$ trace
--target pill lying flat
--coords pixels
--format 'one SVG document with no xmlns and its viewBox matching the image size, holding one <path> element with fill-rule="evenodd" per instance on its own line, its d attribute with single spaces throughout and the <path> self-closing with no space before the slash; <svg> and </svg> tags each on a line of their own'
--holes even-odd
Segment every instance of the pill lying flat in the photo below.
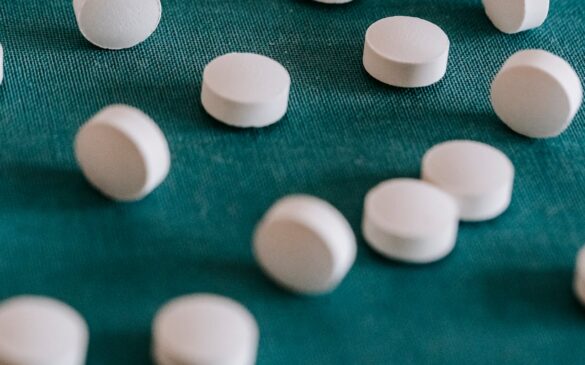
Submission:
<svg viewBox="0 0 585 365">
<path fill-rule="evenodd" d="M 450 45 L 448 37 L 443 30 L 434 24 L 420 18 L 400 16 L 383 18 L 371 25 L 366 32 L 363 59 L 364 68 L 373 77 L 382 82 L 393 86 L 409 88 L 427 86 L 435 83 L 442 79 L 446 72 Z"/>
<path fill-rule="evenodd" d="M 562 58 L 543 50 L 523 50 L 510 57 L 496 76 L 491 87 L 491 100 L 494 110 L 500 119 L 513 130 L 528 137 L 537 138 L 545 138 L 557 136 L 563 132 L 570 124 L 581 106 L 583 95 L 583 90 L 578 76 L 572 67 Z"/>
<path fill-rule="evenodd" d="M 5 364 L 32 365 L 81 365 L 85 363 L 89 334 L 87 325 L 82 317 L 73 309 L 65 304 L 50 298 L 31 296 L 20 296 L 5 301 L 0 304 L 0 363 Z"/>
<path fill-rule="evenodd" d="M 170 166 L 170 154 L 167 142 L 162 132 L 153 120 L 138 109 L 125 105 L 112 105 L 102 110 L 81 127 L 75 139 L 75 152 L 77 160 L 85 176 L 91 184 L 105 195 L 115 200 L 124 201 L 133 201 L 141 199 L 147 195 L 159 185 L 167 176 Z"/>
<path fill-rule="evenodd" d="M 453 196 L 458 204 L 461 220 L 468 221 L 479 221 L 491 219 L 497 217 L 507 209 L 511 200 L 514 176 L 514 166 L 507 156 L 500 151 L 488 145 L 478 142 L 461 140 L 445 142 L 433 147 L 425 154 L 422 164 L 422 179 L 432 184 Z"/>
<path fill-rule="evenodd" d="M 340 212 L 328 203 L 320 199 L 304 195 L 294 195 L 279 200 L 266 214 L 259 224 L 254 237 L 254 253 L 257 261 L 265 273 L 277 283 L 290 290 L 304 294 L 320 294 L 329 292 L 335 289 L 350 269 L 355 259 L 357 249 L 354 234 L 349 224 Z"/>
<path fill-rule="evenodd" d="M 255 320 L 248 310 L 238 303 L 228 298 L 210 294 L 196 294 L 180 297 L 173 300 L 161 308 L 154 319 L 153 328 L 153 353 L 155 361 L 158 365 L 214 365 L 218 364 L 233 365 L 251 365 L 255 364 L 259 338 L 259 330 Z"/>
<path fill-rule="evenodd" d="M 484 7 L 487 15 L 490 20 L 496 28 L 505 33 L 511 34 L 535 28 L 541 26 L 547 18 L 549 9 L 549 0 L 483 0 Z"/>
<path fill-rule="evenodd" d="M 216 58 L 207 65 L 204 71 L 201 98 L 204 109 L 214 118 L 226 124 L 236 127 L 263 127 L 277 122 L 286 114 L 291 81 L 288 71 L 279 63 L 265 56 L 248 53 L 231 53 Z"/>
<path fill-rule="evenodd" d="M 373 188 L 366 196 L 362 229 L 365 239 L 374 250 L 389 258 L 412 263 L 428 263 L 439 260 L 447 255 L 453 250 L 457 234 L 459 217 L 456 202 L 451 196 L 428 183 L 413 179 L 390 179 Z"/>
<path fill-rule="evenodd" d="M 160 0 L 74 0 L 73 5 L 79 29 L 87 40 L 98 47 L 115 50 L 129 48 L 135 46 L 149 38 L 156 29 L 161 19 L 162 9 Z"/>
</svg>

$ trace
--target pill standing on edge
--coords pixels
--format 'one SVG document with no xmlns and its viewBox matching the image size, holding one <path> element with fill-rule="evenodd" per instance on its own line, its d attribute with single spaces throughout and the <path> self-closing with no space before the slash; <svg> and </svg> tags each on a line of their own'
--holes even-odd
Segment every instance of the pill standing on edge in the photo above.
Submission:
<svg viewBox="0 0 585 365">
<path fill-rule="evenodd" d="M 265 127 L 278 121 L 286 114 L 291 81 L 288 71 L 279 63 L 272 59 L 261 55 L 249 53 L 229 53 L 213 60 L 204 68 L 201 98 L 202 104 L 207 113 L 219 121 L 235 127 Z"/>
<path fill-rule="evenodd" d="M 574 273 L 573 288 L 575 294 L 580 303 L 585 306 L 585 246 L 579 250 L 576 260 Z"/>
<path fill-rule="evenodd" d="M 442 143 L 433 147 L 424 155 L 422 165 L 422 179 L 434 185 L 453 196 L 457 202 L 459 207 L 460 219 L 464 221 L 480 221 L 487 220 L 497 217 L 507 209 L 511 200 L 514 176 L 514 166 L 508 157 L 503 153 L 495 148 L 483 143 L 472 141 L 456 140 Z"/>
<path fill-rule="evenodd" d="M 430 184 L 419 180 L 404 178 L 387 180 L 373 188 L 367 195 L 365 199 L 362 230 L 366 241 L 377 252 L 389 258 L 406 262 L 420 264 L 433 262 L 441 259 L 450 253 L 454 247 L 457 234 L 459 221 L 457 204 L 453 198 L 448 194 Z"/>
<path fill-rule="evenodd" d="M 34 296 L 21 296 L 12 298 L 0 303 L 0 363 L 5 364 L 32 365 L 81 365 L 85 364 L 89 335 L 89 331 L 85 320 L 71 307 L 61 302 L 50 298 Z"/>
<path fill-rule="evenodd" d="M 345 217 L 333 206 L 318 198 L 305 195 L 292 195 L 277 201 L 265 215 L 257 227 L 254 237 L 254 253 L 257 261 L 265 273 L 277 283 L 288 289 L 301 294 L 323 294 L 334 290 L 346 275 L 355 260 L 357 248 L 354 234 Z"/>
<path fill-rule="evenodd" d="M 516 53 L 507 60 L 493 81 L 491 88 L 491 102 L 495 112 L 502 121 L 510 128 L 516 132 L 532 138 L 546 138 L 558 136 L 570 125 L 581 105 L 583 97 L 583 90 L 579 77 L 571 66 L 563 59 L 553 54 L 543 50 L 525 50 Z"/>
<path fill-rule="evenodd" d="M 73 0 L 73 6 L 79 29 L 84 37 L 93 44 L 101 48 L 114 50 L 130 48 L 141 43 L 151 36 L 158 26 L 162 13 L 162 8 L 160 0 Z"/>
<path fill-rule="evenodd" d="M 490 20 L 496 28 L 505 33 L 512 34 L 535 28 L 541 26 L 547 18 L 549 10 L 549 0 L 483 0 L 483 4 L 487 15 Z"/>
<path fill-rule="evenodd" d="M 153 347 L 152 351 L 155 362 L 159 365 L 214 365 L 218 364 L 235 365 L 253 365 L 256 360 L 259 337 L 259 330 L 256 321 L 250 312 L 240 304 L 229 298 L 211 294 L 194 294 L 180 297 L 173 300 L 162 307 L 156 315 L 153 324 Z"/>
<path fill-rule="evenodd" d="M 125 105 L 113 105 L 105 108 L 83 125 L 77 134 L 74 147 L 77 160 L 84 174 L 91 184 L 105 195 L 113 199 L 121 201 L 133 201 L 142 199 L 158 186 L 167 176 L 170 166 L 170 154 L 167 142 L 163 133 L 153 120 L 141 111 L 135 108 Z"/>
<path fill-rule="evenodd" d="M 366 32 L 363 56 L 363 64 L 366 71 L 374 78 L 384 83 L 398 87 L 411 88 L 428 86 L 441 80 L 446 73 L 450 44 L 449 38 L 441 28 L 434 24 L 420 18 L 401 16 L 395 16 L 382 19 L 371 25 Z"/>
</svg>

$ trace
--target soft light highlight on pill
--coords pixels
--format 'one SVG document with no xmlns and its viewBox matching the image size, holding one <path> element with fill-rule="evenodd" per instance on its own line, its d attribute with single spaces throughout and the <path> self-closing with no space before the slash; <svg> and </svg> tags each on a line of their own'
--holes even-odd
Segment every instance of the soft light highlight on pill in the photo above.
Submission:
<svg viewBox="0 0 585 365">
<path fill-rule="evenodd" d="M 491 88 L 491 101 L 495 112 L 502 121 L 510 128 L 516 132 L 532 138 L 547 138 L 557 136 L 567 129 L 581 106 L 583 97 L 583 89 L 579 78 L 574 69 L 563 59 L 549 52 L 542 50 L 525 50 L 514 54 L 505 63 L 493 81 Z"/>
<path fill-rule="evenodd" d="M 483 0 L 483 4 L 488 17 L 495 27 L 501 31 L 509 34 L 521 32 L 541 26 L 547 18 L 549 10 L 549 0 Z"/>
<path fill-rule="evenodd" d="M 448 194 L 428 183 L 414 179 L 400 178 L 386 181 L 373 188 L 367 195 L 365 199 L 362 229 L 365 239 L 374 250 L 386 257 L 404 262 L 421 264 L 433 262 L 441 259 L 448 255 L 454 248 L 457 235 L 459 218 L 457 205 L 454 199 Z"/>
<path fill-rule="evenodd" d="M 219 364 L 232 365 L 253 365 L 256 360 L 259 337 L 258 325 L 250 312 L 240 304 L 229 298 L 211 294 L 194 294 L 180 297 L 173 300 L 161 308 L 154 319 L 153 328 L 153 356 L 157 365 L 215 365 Z"/>
<path fill-rule="evenodd" d="M 142 199 L 158 186 L 166 177 L 170 168 L 170 154 L 167 142 L 163 133 L 153 120 L 141 111 L 135 108 L 125 105 L 113 105 L 103 109 L 80 128 L 75 140 L 75 154 L 80 167 L 88 181 L 105 195 L 115 200 L 124 201 L 134 201 Z"/>
<path fill-rule="evenodd" d="M 422 164 L 422 179 L 434 185 L 453 196 L 458 203 L 461 221 L 480 221 L 492 219 L 503 213 L 508 207 L 511 200 L 514 176 L 514 167 L 508 157 L 500 151 L 488 145 L 473 141 L 458 140 L 445 142 L 433 147 L 425 154 Z"/>
<path fill-rule="evenodd" d="M 275 203 L 259 224 L 254 237 L 254 253 L 257 261 L 265 273 L 277 283 L 288 289 L 301 294 L 322 294 L 334 290 L 346 275 L 354 262 L 357 248 L 353 232 L 348 222 L 338 210 L 323 200 L 308 195 L 294 195 L 282 199 Z"/>
<path fill-rule="evenodd" d="M 371 25 L 366 32 L 363 56 L 363 65 L 367 72 L 376 79 L 384 83 L 398 87 L 411 88 L 429 86 L 441 80 L 446 74 L 450 44 L 449 38 L 441 28 L 434 24 L 420 18 L 401 16 L 395 16 L 382 19 Z"/>
<path fill-rule="evenodd" d="M 21 296 L 12 298 L 0 303 L 0 363 L 5 364 L 32 365 L 84 365 L 85 361 L 89 337 L 88 328 L 84 319 L 71 307 L 61 302 L 50 298 L 34 296 Z"/>
<path fill-rule="evenodd" d="M 151 36 L 157 28 L 161 18 L 162 8 L 160 0 L 74 0 L 73 5 L 79 29 L 84 37 L 93 44 L 102 48 L 115 50 L 133 47 L 141 43 Z"/>
<path fill-rule="evenodd" d="M 201 97 L 202 104 L 207 113 L 219 121 L 231 126 L 243 128 L 250 127 L 264 127 L 277 122 L 286 114 L 291 83 L 288 71 L 278 62 L 265 56 L 249 53 L 231 53 L 219 57 L 210 62 L 204 70 Z"/>
</svg>

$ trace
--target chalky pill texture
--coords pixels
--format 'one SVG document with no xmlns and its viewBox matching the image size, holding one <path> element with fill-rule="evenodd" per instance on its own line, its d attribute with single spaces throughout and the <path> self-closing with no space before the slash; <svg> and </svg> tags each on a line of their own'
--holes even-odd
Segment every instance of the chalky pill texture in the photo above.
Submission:
<svg viewBox="0 0 585 365">
<path fill-rule="evenodd" d="M 512 55 L 505 63 L 493 81 L 491 89 L 491 101 L 495 112 L 506 125 L 518 133 L 533 138 L 547 138 L 557 136 L 567 129 L 581 106 L 583 97 L 583 89 L 579 78 L 574 69 L 563 59 L 553 54 L 543 50 L 525 50 Z"/>
<path fill-rule="evenodd" d="M 160 0 L 73 0 L 73 6 L 79 29 L 85 38 L 93 44 L 101 48 L 115 50 L 133 47 L 141 43 L 151 36 L 158 26 L 162 13 L 162 8 Z"/>
<path fill-rule="evenodd" d="M 88 327 L 83 318 L 72 308 L 65 304 L 53 299 L 34 296 L 22 296 L 12 298 L 0 303 L 0 363 L 5 364 L 32 365 L 81 365 L 85 364 L 89 335 Z"/>
<path fill-rule="evenodd" d="M 153 328 L 153 356 L 158 365 L 182 364 L 189 365 L 214 365 L 218 364 L 233 365 L 253 365 L 256 360 L 259 337 L 258 325 L 250 312 L 240 304 L 231 299 L 211 294 L 194 294 L 180 297 L 173 300 L 161 308 L 154 319 Z"/>
<path fill-rule="evenodd" d="M 496 28 L 505 33 L 512 34 L 539 27 L 544 23 L 548 15 L 549 9 L 549 0 L 483 0 L 483 4 L 487 15 Z"/>
<path fill-rule="evenodd" d="M 354 262 L 357 248 L 353 232 L 349 224 L 340 212 L 327 202 L 311 196 L 301 195 L 294 195 L 282 199 L 275 203 L 259 224 L 254 237 L 254 253 L 257 261 L 266 274 L 283 287 L 301 294 L 322 294 L 334 290 L 346 275 Z"/>
<path fill-rule="evenodd" d="M 277 122 L 286 114 L 291 82 L 289 73 L 281 64 L 274 60 L 265 56 L 249 53 L 231 53 L 216 58 L 207 65 L 204 71 L 201 98 L 204 109 L 213 117 L 219 121 L 235 127 L 263 127 Z"/>
<path fill-rule="evenodd" d="M 585 306 L 585 246 L 579 250 L 576 260 L 574 274 L 573 289 L 575 294 L 580 303 Z"/>
<path fill-rule="evenodd" d="M 473 141 L 458 140 L 445 142 L 435 146 L 428 151 L 423 158 L 422 167 L 422 179 L 451 194 L 458 203 L 461 221 L 480 221 L 492 219 L 503 213 L 509 206 L 512 194 L 514 175 L 514 166 L 507 156 L 500 151 L 488 145 Z"/>
<path fill-rule="evenodd" d="M 401 16 L 383 18 L 371 25 L 366 32 L 363 59 L 364 68 L 373 77 L 382 82 L 393 86 L 409 88 L 429 86 L 441 80 L 446 73 L 450 44 L 449 38 L 441 28 L 434 24 L 420 18 Z"/>
<path fill-rule="evenodd" d="M 75 139 L 75 152 L 77 160 L 84 174 L 91 184 L 105 195 L 119 201 L 133 201 L 142 199 L 158 186 L 167 176 L 170 166 L 170 154 L 167 142 L 161 130 L 152 119 L 138 109 L 125 105 L 112 105 L 102 110 L 81 127 Z"/>
<path fill-rule="evenodd" d="M 379 253 L 389 258 L 410 263 L 424 264 L 440 260 L 451 252 L 455 245 L 459 220 L 457 204 L 451 196 L 428 183 L 414 179 L 400 178 L 386 181 L 373 188 L 367 195 L 365 199 L 362 229 L 365 239 L 372 248 Z"/>
</svg>

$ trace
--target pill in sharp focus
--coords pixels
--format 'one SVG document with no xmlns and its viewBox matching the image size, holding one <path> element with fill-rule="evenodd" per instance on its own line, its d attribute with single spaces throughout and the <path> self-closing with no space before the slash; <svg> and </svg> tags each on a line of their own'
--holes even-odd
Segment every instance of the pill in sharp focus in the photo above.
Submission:
<svg viewBox="0 0 585 365">
<path fill-rule="evenodd" d="M 291 81 L 288 71 L 279 63 L 272 59 L 261 55 L 249 53 L 231 53 L 219 57 L 210 62 L 204 70 L 201 97 L 202 104 L 207 113 L 219 121 L 235 127 L 263 127 L 277 122 L 286 114 Z"/>
<path fill-rule="evenodd" d="M 543 50 L 525 50 L 514 54 L 505 63 L 493 81 L 491 88 L 491 101 L 495 112 L 506 125 L 517 133 L 534 138 L 547 138 L 557 136 L 567 129 L 581 106 L 583 97 L 583 90 L 579 77 L 571 66 L 563 59 L 553 54 Z"/>
<path fill-rule="evenodd" d="M 153 328 L 153 354 L 155 361 L 158 365 L 172 365 L 176 364 L 205 365 L 227 364 L 232 365 L 253 365 L 256 359 L 259 337 L 258 325 L 250 312 L 240 304 L 228 298 L 210 294 L 195 294 L 180 297 L 173 300 L 161 308 L 154 319 Z"/>
<path fill-rule="evenodd" d="M 423 158 L 422 167 L 422 179 L 432 184 L 453 196 L 457 202 L 459 207 L 460 219 L 464 221 L 480 221 L 492 219 L 503 213 L 509 206 L 512 194 L 514 175 L 514 168 L 512 163 L 504 153 L 489 145 L 473 141 L 457 140 L 442 143 L 435 146 L 428 151 Z"/>
<path fill-rule="evenodd" d="M 153 120 L 141 111 L 135 108 L 125 105 L 111 105 L 102 110 L 81 127 L 75 139 L 75 152 L 77 160 L 85 176 L 91 184 L 105 195 L 115 200 L 124 201 L 134 201 L 142 199 L 158 186 L 167 176 L 170 166 L 170 154 L 167 142 L 163 133 Z"/>
<path fill-rule="evenodd" d="M 490 20 L 496 28 L 505 33 L 512 34 L 535 28 L 541 26 L 547 18 L 549 10 L 549 0 L 483 0 L 483 4 L 487 15 Z"/>
<path fill-rule="evenodd" d="M 304 195 L 294 195 L 278 200 L 266 214 L 258 225 L 254 238 L 254 253 L 257 261 L 265 273 L 277 283 L 285 288 L 301 294 L 323 294 L 334 290 L 346 275 L 355 260 L 357 248 L 353 232 L 348 222 L 338 210 L 328 203 L 320 199 Z"/>
<path fill-rule="evenodd" d="M 442 29 L 436 25 L 420 18 L 401 16 L 383 18 L 371 25 L 366 32 L 363 59 L 364 68 L 374 78 L 384 83 L 398 87 L 411 88 L 429 86 L 441 80 L 446 73 L 450 44 L 448 37 Z"/>
<path fill-rule="evenodd" d="M 158 26 L 162 13 L 162 8 L 160 0 L 74 0 L 73 5 L 79 29 L 85 38 L 93 44 L 101 48 L 114 50 L 130 48 L 141 43 L 151 36 Z"/>
<path fill-rule="evenodd" d="M 81 365 L 85 364 L 89 335 L 88 327 L 84 319 L 72 308 L 65 304 L 53 299 L 34 296 L 22 296 L 12 298 L 0 303 L 0 363 L 5 364 L 34 365 L 40 364 L 47 365 Z"/>
<path fill-rule="evenodd" d="M 373 188 L 367 195 L 365 199 L 363 223 L 362 228 L 365 239 L 374 250 L 386 257 L 404 262 L 421 264 L 433 262 L 441 259 L 447 255 L 453 250 L 457 235 L 459 218 L 457 205 L 454 199 L 448 194 L 428 183 L 413 179 L 401 178 L 386 181 Z"/>
</svg>

